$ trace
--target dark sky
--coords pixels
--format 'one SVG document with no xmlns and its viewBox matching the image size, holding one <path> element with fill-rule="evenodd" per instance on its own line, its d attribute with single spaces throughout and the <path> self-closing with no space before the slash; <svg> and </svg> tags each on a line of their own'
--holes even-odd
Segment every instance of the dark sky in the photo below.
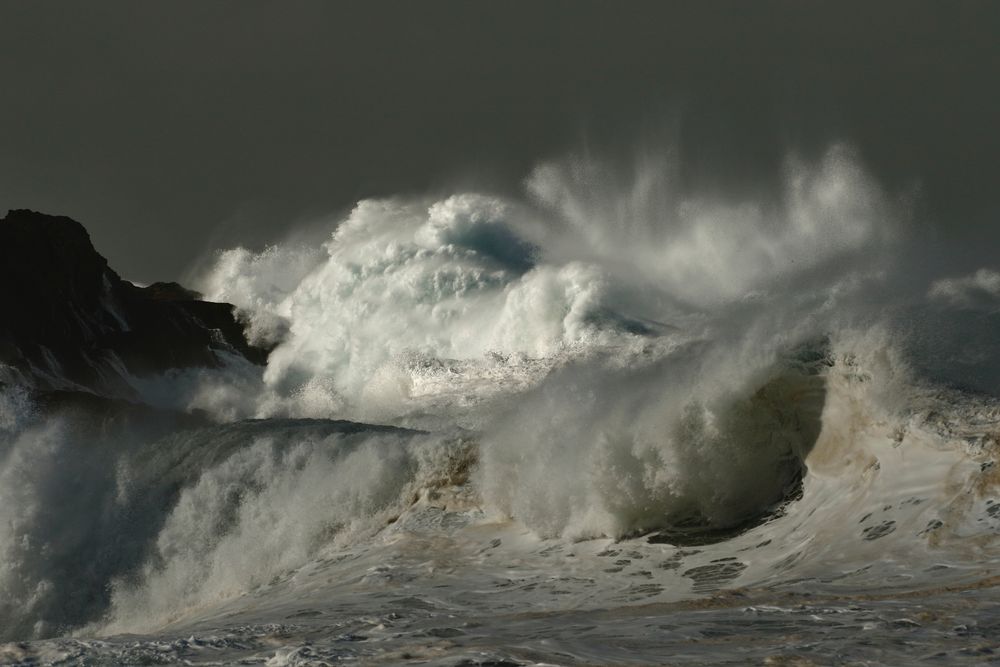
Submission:
<svg viewBox="0 0 1000 667">
<path fill-rule="evenodd" d="M 239 243 L 254 245 L 281 237 L 294 223 L 342 211 L 360 197 L 465 187 L 515 192 L 534 163 L 572 151 L 627 152 L 665 132 L 680 146 L 685 184 L 740 195 L 769 183 L 787 150 L 816 151 L 832 140 L 851 141 L 887 188 L 921 187 L 920 214 L 933 222 L 930 233 L 966 248 L 972 262 L 995 254 L 995 246 L 971 242 L 1000 223 L 1000 2 L 981 1 L 595 2 L 576 1 L 238 2 L 34 2 L 0 4 L 0 208 L 24 207 L 73 216 L 87 225 L 98 247 L 125 277 L 146 281 L 176 278 L 208 248 Z"/>
</svg>

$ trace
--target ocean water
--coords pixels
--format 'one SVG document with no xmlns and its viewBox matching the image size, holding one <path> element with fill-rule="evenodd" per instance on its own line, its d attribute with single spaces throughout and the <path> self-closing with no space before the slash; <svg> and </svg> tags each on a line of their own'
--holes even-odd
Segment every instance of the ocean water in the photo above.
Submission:
<svg viewBox="0 0 1000 667">
<path fill-rule="evenodd" d="M 254 341 L 277 345 L 264 369 L 230 358 L 223 368 L 128 379 L 151 405 L 208 416 L 203 424 L 180 420 L 174 429 L 80 428 L 78 413 L 40 418 L 26 391 L 8 387 L 0 400 L 0 633 L 2 664 L 398 664 L 477 665 L 730 664 L 817 665 L 985 664 L 1000 659 L 1000 580 L 999 355 L 1000 274 L 980 265 L 941 275 L 915 270 L 918 240 L 906 199 L 881 188 L 848 147 L 835 146 L 816 161 L 789 160 L 780 195 L 747 202 L 684 198 L 663 177 L 664 165 L 646 160 L 625 175 L 583 158 L 543 165 L 530 175 L 520 200 L 474 193 L 365 201 L 321 232 L 254 252 L 240 247 L 221 251 L 198 285 L 210 299 L 235 303 Z"/>
</svg>

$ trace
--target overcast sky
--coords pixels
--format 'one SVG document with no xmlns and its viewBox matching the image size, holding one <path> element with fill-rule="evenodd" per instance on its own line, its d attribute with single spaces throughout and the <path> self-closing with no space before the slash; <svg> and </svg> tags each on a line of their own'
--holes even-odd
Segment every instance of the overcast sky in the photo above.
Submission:
<svg viewBox="0 0 1000 667">
<path fill-rule="evenodd" d="M 967 241 L 1000 223 L 1000 1 L 891 2 L 586 2 L 576 1 L 236 2 L 34 2 L 0 3 L 0 208 L 29 208 L 72 216 L 87 225 L 97 246 L 126 278 L 144 281 L 178 278 L 208 248 L 243 243 L 253 246 L 279 238 L 295 223 L 344 211 L 361 197 L 465 188 L 515 192 L 535 162 L 581 149 L 625 153 L 665 131 L 678 142 L 688 187 L 724 190 L 737 197 L 767 185 L 787 150 L 814 151 L 834 140 L 851 141 L 887 188 L 921 187 L 921 214 L 934 221 L 936 232 L 961 241 L 978 262 L 996 249 Z"/>
</svg>

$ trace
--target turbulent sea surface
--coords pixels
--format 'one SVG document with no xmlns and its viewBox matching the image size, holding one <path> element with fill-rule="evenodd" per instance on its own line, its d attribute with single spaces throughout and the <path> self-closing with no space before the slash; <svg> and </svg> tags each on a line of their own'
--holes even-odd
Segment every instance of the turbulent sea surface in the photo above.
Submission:
<svg viewBox="0 0 1000 667">
<path fill-rule="evenodd" d="M 905 199 L 883 191 L 846 147 L 836 146 L 815 162 L 789 160 L 780 197 L 740 203 L 680 197 L 660 180 L 664 165 L 643 162 L 626 178 L 586 159 L 543 165 L 528 180 L 523 201 L 478 194 L 363 201 L 344 219 L 258 253 L 237 247 L 221 253 L 199 285 L 209 298 L 236 304 L 254 342 L 276 346 L 263 369 L 233 357 L 222 368 L 127 379 L 149 405 L 200 415 L 168 429 L 78 428 L 78 413 L 41 418 L 27 393 L 10 385 L 0 399 L 0 636 L 0 664 L 390 664 L 489 665 L 722 664 L 822 665 L 983 664 L 1000 659 L 1000 444 L 1000 273 L 976 265 L 959 274 L 930 275 L 913 267 L 915 229 Z"/>
</svg>

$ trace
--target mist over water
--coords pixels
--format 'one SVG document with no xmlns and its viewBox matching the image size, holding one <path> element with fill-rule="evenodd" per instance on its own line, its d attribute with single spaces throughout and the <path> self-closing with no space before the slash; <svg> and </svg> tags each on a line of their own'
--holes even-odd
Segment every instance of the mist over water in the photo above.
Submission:
<svg viewBox="0 0 1000 667">
<path fill-rule="evenodd" d="M 150 404 L 206 413 L 215 424 L 163 433 L 107 432 L 85 437 L 73 432 L 72 416 L 39 424 L 26 397 L 11 390 L 0 396 L 1 638 L 160 633 L 226 625 L 230 616 L 257 627 L 303 611 L 327 618 L 324 595 L 351 610 L 380 614 L 388 590 L 420 600 L 424 611 L 454 603 L 486 620 L 494 609 L 588 610 L 616 601 L 675 603 L 734 585 L 759 592 L 819 590 L 848 597 L 904 584 L 912 591 L 992 577 L 1000 515 L 993 500 L 1000 368 L 995 346 L 1000 277 L 992 267 L 969 266 L 963 274 L 932 275 L 916 266 L 925 249 L 909 197 L 883 189 L 848 145 L 833 145 L 815 160 L 788 157 L 779 191 L 743 201 L 685 194 L 670 159 L 645 157 L 626 170 L 580 156 L 542 164 L 528 176 L 520 199 L 464 191 L 440 198 L 400 197 L 360 201 L 346 217 L 331 221 L 325 243 L 224 249 L 198 286 L 209 299 L 235 304 L 253 342 L 274 347 L 263 370 L 233 357 L 221 369 L 180 371 L 131 381 Z M 506 587 L 514 571 L 534 582 L 532 588 Z M 387 627 L 388 615 L 365 630 L 375 636 Z M 398 428 L 349 426 L 338 418 Z M 608 568 L 607 552 L 630 554 Z M 248 629 L 243 644 L 264 650 Z"/>
</svg>

